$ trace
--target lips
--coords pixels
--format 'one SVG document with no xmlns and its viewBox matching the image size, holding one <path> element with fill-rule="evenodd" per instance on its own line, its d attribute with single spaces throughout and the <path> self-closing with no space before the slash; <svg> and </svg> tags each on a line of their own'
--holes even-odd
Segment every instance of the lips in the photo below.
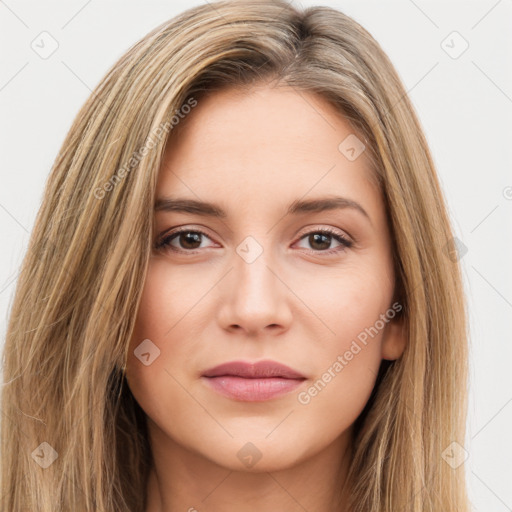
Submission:
<svg viewBox="0 0 512 512">
<path fill-rule="evenodd" d="M 206 377 L 233 376 L 247 378 L 268 378 L 279 377 L 289 379 L 305 379 L 305 376 L 285 365 L 268 360 L 253 363 L 249 363 L 241 361 L 235 361 L 222 364 L 208 370 L 202 375 Z"/>
<path fill-rule="evenodd" d="M 222 364 L 208 370 L 202 375 L 204 382 L 213 390 L 233 400 L 247 402 L 259 402 L 269 400 L 290 392 L 300 386 L 307 379 L 304 375 L 283 364 L 267 360 L 254 363 L 249 363 L 241 361 L 236 361 Z"/>
</svg>

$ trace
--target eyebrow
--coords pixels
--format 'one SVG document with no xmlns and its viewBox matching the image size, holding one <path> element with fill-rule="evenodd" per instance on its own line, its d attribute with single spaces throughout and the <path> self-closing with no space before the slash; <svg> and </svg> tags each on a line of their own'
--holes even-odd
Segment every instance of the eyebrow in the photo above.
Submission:
<svg viewBox="0 0 512 512">
<path fill-rule="evenodd" d="M 296 200 L 290 204 L 285 215 L 297 215 L 309 212 L 314 213 L 339 209 L 344 209 L 349 208 L 359 212 L 368 219 L 371 224 L 371 220 L 365 209 L 357 202 L 348 198 L 337 196 L 329 196 L 320 198 L 305 200 Z M 207 217 L 226 218 L 227 214 L 220 206 L 213 203 L 196 200 L 194 199 L 165 197 L 157 200 L 154 207 L 155 212 L 159 211 L 188 213 Z"/>
</svg>

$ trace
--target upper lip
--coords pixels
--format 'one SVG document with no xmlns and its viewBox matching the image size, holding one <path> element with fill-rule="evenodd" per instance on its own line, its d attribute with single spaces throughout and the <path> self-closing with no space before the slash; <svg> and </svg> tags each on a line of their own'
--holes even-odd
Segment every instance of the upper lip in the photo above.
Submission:
<svg viewBox="0 0 512 512">
<path fill-rule="evenodd" d="M 241 361 L 235 361 L 224 363 L 209 369 L 202 374 L 206 377 L 231 376 L 236 376 L 246 378 L 265 378 L 278 377 L 292 379 L 305 379 L 305 376 L 287 366 L 277 362 L 269 360 L 264 360 L 253 363 Z"/>
</svg>

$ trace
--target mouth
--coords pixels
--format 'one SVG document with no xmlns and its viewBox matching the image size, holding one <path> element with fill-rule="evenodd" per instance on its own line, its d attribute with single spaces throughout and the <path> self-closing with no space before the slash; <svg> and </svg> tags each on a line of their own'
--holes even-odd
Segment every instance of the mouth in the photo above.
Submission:
<svg viewBox="0 0 512 512">
<path fill-rule="evenodd" d="M 289 367 L 274 361 L 266 360 L 253 363 L 249 363 L 241 361 L 235 361 L 219 365 L 204 372 L 202 376 L 203 381 L 213 390 L 233 400 L 248 402 L 259 402 L 269 400 L 290 392 L 296 389 L 306 380 L 305 376 Z"/>
</svg>

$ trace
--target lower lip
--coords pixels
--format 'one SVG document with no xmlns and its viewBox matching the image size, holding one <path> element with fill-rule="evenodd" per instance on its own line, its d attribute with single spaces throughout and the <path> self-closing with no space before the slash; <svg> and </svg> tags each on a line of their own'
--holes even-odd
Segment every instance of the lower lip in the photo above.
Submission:
<svg viewBox="0 0 512 512">
<path fill-rule="evenodd" d="M 203 377 L 213 389 L 223 395 L 235 400 L 248 402 L 265 401 L 293 391 L 303 383 L 305 379 L 291 379 L 274 377 L 270 378 L 245 378 L 233 376 L 220 376 L 218 377 Z"/>
</svg>

